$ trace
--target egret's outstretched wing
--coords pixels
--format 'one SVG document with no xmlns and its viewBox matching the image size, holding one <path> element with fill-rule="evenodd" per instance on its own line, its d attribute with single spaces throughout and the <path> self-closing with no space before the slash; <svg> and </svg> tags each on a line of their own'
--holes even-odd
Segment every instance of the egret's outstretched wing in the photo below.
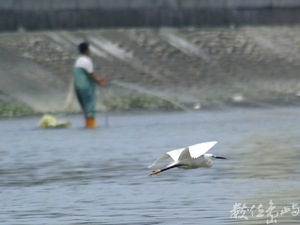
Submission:
<svg viewBox="0 0 300 225">
<path fill-rule="evenodd" d="M 207 142 L 194 145 L 189 147 L 189 153 L 191 158 L 197 158 L 204 154 L 212 148 L 217 142 L 215 141 L 210 141 L 212 142 Z M 181 156 L 180 157 L 181 159 Z"/>
<path fill-rule="evenodd" d="M 149 166 L 147 167 L 150 168 L 156 164 L 170 157 L 175 161 L 177 161 L 181 153 L 184 149 L 184 148 L 181 149 L 173 150 L 166 153 L 161 156 L 157 159 Z"/>
<path fill-rule="evenodd" d="M 149 166 L 147 167 L 150 168 L 156 164 L 170 157 L 170 155 L 166 153 L 164 154 L 158 158 Z"/>
<path fill-rule="evenodd" d="M 175 161 L 177 161 L 182 153 L 186 148 L 180 148 L 182 149 L 178 149 L 167 152 L 168 156 L 169 154 L 171 158 Z"/>
<path fill-rule="evenodd" d="M 181 153 L 178 159 L 179 160 L 188 159 L 186 158 L 191 158 L 190 152 L 189 151 L 189 147 L 188 147 L 184 149 Z"/>
</svg>

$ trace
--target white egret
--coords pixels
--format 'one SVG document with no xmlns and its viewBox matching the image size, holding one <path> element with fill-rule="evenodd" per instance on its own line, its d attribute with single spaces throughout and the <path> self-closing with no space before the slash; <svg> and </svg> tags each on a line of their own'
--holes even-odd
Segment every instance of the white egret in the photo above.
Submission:
<svg viewBox="0 0 300 225">
<path fill-rule="evenodd" d="M 218 156 L 211 154 L 204 154 L 208 151 L 218 142 L 215 141 L 210 141 L 212 142 L 207 142 L 198 144 L 184 148 L 179 149 L 170 151 L 164 154 L 154 161 L 148 168 L 149 168 L 162 161 L 170 157 L 174 160 L 170 163 L 166 168 L 153 170 L 150 176 L 152 176 L 167 170 L 174 168 L 191 169 L 195 169 L 201 167 L 210 168 L 213 164 L 213 160 L 216 159 L 226 159 L 226 158 Z"/>
</svg>

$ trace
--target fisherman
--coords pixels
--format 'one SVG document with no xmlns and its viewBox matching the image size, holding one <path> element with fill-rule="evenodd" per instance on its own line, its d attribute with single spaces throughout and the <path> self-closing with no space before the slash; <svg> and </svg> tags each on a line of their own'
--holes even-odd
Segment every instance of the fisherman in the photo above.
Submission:
<svg viewBox="0 0 300 225">
<path fill-rule="evenodd" d="M 78 47 L 80 55 L 75 62 L 73 70 L 74 82 L 75 90 L 77 98 L 82 109 L 84 113 L 85 119 L 85 128 L 96 128 L 95 114 L 96 98 L 96 84 L 101 86 L 105 86 L 106 82 L 105 78 L 97 77 L 94 73 L 93 63 L 90 57 L 91 52 L 89 48 L 89 44 L 86 42 L 82 42 Z"/>
</svg>

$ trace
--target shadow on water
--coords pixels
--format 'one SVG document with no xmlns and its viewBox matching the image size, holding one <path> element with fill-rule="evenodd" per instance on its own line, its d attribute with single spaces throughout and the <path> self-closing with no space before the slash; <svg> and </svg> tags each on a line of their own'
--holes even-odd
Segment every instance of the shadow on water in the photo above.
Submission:
<svg viewBox="0 0 300 225">
<path fill-rule="evenodd" d="M 221 111 L 201 111 L 197 113 L 165 113 L 122 115 L 110 115 L 110 128 L 101 127 L 100 114 L 98 118 L 100 126 L 97 130 L 82 130 L 82 118 L 78 116 L 71 116 L 67 118 L 73 125 L 72 129 L 60 130 L 36 130 L 37 118 L 29 118 L 0 121 L 0 134 L 2 143 L 0 148 L 1 224 L 170 224 L 216 224 L 264 224 L 279 212 L 276 218 L 278 224 L 296 224 L 299 218 L 296 204 L 300 204 L 299 193 L 299 149 L 300 143 L 298 136 L 300 130 L 298 112 L 299 108 L 283 108 L 241 109 L 228 109 Z M 147 168 L 158 156 L 167 151 L 197 143 L 217 139 L 218 143 L 210 152 L 224 156 L 229 160 L 216 161 L 211 169 L 184 170 L 176 169 L 165 172 L 153 177 L 147 177 L 152 170 Z M 230 218 L 235 203 L 242 204 L 237 218 Z M 258 210 L 250 210 L 252 206 L 258 207 L 261 203 L 264 211 L 263 217 L 257 217 Z M 271 199 L 274 205 L 273 214 L 267 214 Z M 281 210 L 288 206 L 291 211 L 281 214 Z M 244 208 L 248 220 L 242 217 Z"/>
</svg>

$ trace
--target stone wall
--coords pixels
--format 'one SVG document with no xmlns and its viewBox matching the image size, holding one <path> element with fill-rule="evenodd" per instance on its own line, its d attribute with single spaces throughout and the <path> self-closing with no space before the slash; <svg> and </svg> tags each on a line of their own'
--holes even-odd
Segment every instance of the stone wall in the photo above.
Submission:
<svg viewBox="0 0 300 225">
<path fill-rule="evenodd" d="M 171 26 L 226 26 L 232 24 L 238 25 L 249 24 L 257 25 L 266 24 L 296 24 L 300 23 L 300 1 L 296 0 L 189 0 L 0 0 L 0 30 L 16 30 L 21 27 L 27 30 L 58 29 L 92 28 L 111 27 L 139 27 L 146 26 L 150 27 Z"/>
</svg>

